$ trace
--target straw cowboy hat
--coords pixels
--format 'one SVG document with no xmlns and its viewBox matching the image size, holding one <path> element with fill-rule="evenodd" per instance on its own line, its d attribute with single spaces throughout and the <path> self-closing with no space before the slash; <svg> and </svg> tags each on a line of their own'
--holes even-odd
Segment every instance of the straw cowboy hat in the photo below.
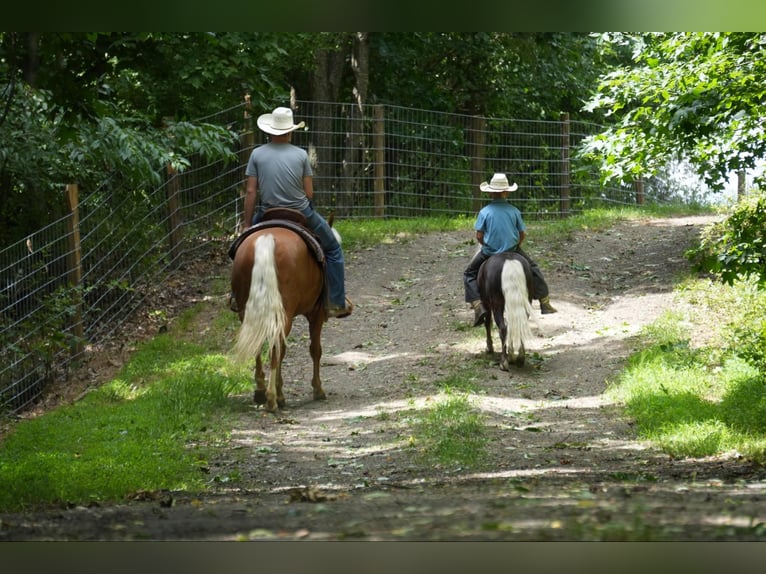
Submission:
<svg viewBox="0 0 766 574">
<path fill-rule="evenodd" d="M 494 192 L 515 191 L 519 186 L 515 183 L 510 185 L 506 175 L 503 173 L 495 173 L 489 182 L 484 182 L 480 184 L 480 190 L 486 192 Z"/>
<path fill-rule="evenodd" d="M 260 130 L 272 135 L 282 135 L 305 126 L 305 122 L 301 121 L 298 125 L 293 123 L 293 114 L 291 108 L 282 107 L 278 107 L 271 113 L 262 114 L 257 120 L 257 124 Z"/>
</svg>

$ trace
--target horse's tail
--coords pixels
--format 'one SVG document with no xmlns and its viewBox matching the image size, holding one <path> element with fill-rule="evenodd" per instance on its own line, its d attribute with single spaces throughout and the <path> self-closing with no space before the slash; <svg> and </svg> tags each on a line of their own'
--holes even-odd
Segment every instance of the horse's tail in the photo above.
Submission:
<svg viewBox="0 0 766 574">
<path fill-rule="evenodd" d="M 533 311 L 528 295 L 526 277 L 522 263 L 516 260 L 508 260 L 503 264 L 501 279 L 501 284 L 505 302 L 504 314 L 507 326 L 506 344 L 512 357 L 521 349 L 522 345 L 526 348 L 526 343 L 532 336 L 531 328 L 529 324 L 529 318 Z"/>
<path fill-rule="evenodd" d="M 236 356 L 243 360 L 250 359 L 261 352 L 264 343 L 268 343 L 269 350 L 275 349 L 281 351 L 286 318 L 277 278 L 275 256 L 275 242 L 273 234 L 266 234 L 257 238 L 254 245 L 255 254 L 251 274 L 251 284 L 243 320 L 237 338 L 234 349 Z"/>
</svg>

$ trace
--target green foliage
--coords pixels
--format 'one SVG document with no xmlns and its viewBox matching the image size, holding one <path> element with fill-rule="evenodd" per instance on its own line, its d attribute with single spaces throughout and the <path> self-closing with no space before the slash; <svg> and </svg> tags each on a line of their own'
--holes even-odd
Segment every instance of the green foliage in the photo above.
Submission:
<svg viewBox="0 0 766 574">
<path fill-rule="evenodd" d="M 371 65 L 370 90 L 376 100 L 403 106 L 466 114 L 479 114 L 489 117 L 513 117 L 529 119 L 558 119 L 560 112 L 570 112 L 575 118 L 583 115 L 581 102 L 594 90 L 600 74 L 622 59 L 621 54 L 610 43 L 583 33 L 440 32 L 384 32 L 370 35 Z M 428 69 L 428 74 L 417 73 Z"/>
<path fill-rule="evenodd" d="M 704 231 L 699 246 L 687 251 L 686 255 L 699 271 L 711 272 L 719 276 L 723 282 L 730 285 L 741 277 L 753 277 L 762 285 L 766 284 L 766 194 L 759 192 L 750 195 L 739 202 L 730 216 L 723 221 L 710 226 Z"/>
<path fill-rule="evenodd" d="M 766 73 L 766 33 L 707 33 L 666 33 L 623 36 L 633 42 L 635 49 L 634 62 L 604 76 L 596 94 L 587 104 L 586 109 L 594 112 L 603 111 L 615 124 L 600 135 L 590 138 L 583 153 L 598 161 L 605 180 L 631 181 L 640 175 L 652 175 L 661 169 L 669 158 L 687 158 L 712 189 L 722 189 L 732 171 L 754 168 L 758 159 L 766 156 L 766 141 L 762 136 L 762 119 L 766 111 L 766 102 L 763 97 L 762 79 Z"/>
</svg>

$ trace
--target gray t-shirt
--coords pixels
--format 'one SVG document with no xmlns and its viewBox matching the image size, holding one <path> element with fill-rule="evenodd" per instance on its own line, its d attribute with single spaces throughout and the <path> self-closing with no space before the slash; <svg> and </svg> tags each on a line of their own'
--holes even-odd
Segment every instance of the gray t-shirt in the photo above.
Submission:
<svg viewBox="0 0 766 574">
<path fill-rule="evenodd" d="M 263 210 L 275 207 L 285 207 L 299 210 L 303 210 L 309 205 L 309 201 L 305 194 L 303 186 L 303 177 L 313 175 L 307 152 L 299 147 L 289 143 L 277 144 L 269 142 L 254 149 L 251 154 L 246 169 L 246 176 L 254 176 L 258 178 L 258 193 Z"/>
</svg>

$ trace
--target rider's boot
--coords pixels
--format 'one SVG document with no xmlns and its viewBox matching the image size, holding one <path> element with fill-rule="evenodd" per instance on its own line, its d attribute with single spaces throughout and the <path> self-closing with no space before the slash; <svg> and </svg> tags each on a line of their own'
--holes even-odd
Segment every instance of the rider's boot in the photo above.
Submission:
<svg viewBox="0 0 766 574">
<path fill-rule="evenodd" d="M 548 295 L 540 300 L 541 314 L 550 314 L 558 312 L 551 304 Z"/>
<path fill-rule="evenodd" d="M 476 327 L 484 324 L 487 312 L 486 308 L 482 304 L 481 300 L 477 300 L 470 303 L 474 311 L 474 319 L 473 326 Z"/>
</svg>

